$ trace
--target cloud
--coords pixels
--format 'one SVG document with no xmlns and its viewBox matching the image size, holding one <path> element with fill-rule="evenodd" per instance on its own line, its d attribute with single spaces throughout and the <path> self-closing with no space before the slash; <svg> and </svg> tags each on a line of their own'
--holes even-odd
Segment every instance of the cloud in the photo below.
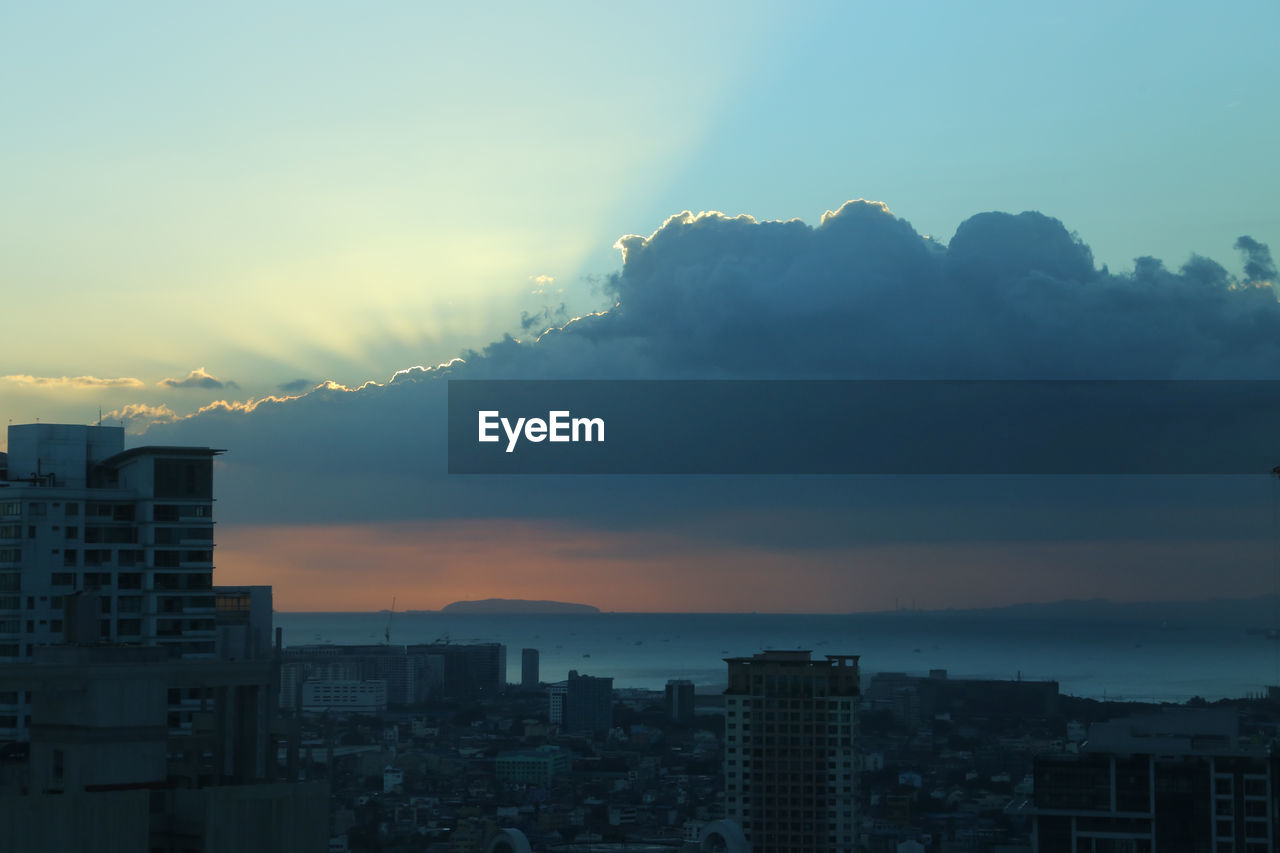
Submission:
<svg viewBox="0 0 1280 853">
<path fill-rule="evenodd" d="M 176 422 L 180 417 L 165 404 L 155 405 L 137 403 L 127 405 L 103 414 L 101 420 L 105 425 L 121 424 L 129 433 L 141 433 L 154 424 Z"/>
<path fill-rule="evenodd" d="M 431 367 L 417 365 L 397 371 L 390 379 L 391 384 L 420 381 L 424 379 L 441 378 L 450 376 L 454 369 L 464 364 L 464 358 L 454 358 L 447 362 Z M 378 383 L 371 382 L 361 387 L 377 387 Z M 329 383 L 330 386 L 339 387 L 333 383 Z"/>
<path fill-rule="evenodd" d="M 1268 246 L 1257 241 L 1246 235 L 1238 238 L 1235 244 L 1235 248 L 1243 253 L 1246 261 L 1244 270 L 1247 281 L 1252 282 L 1262 282 L 1275 283 L 1277 271 Z"/>
<path fill-rule="evenodd" d="M 0 375 L 0 380 L 26 386 L 43 387 L 61 387 L 81 389 L 122 388 L 138 388 L 145 387 L 143 382 L 133 377 L 101 378 L 92 376 L 60 377 L 39 377 L 28 375 Z"/>
<path fill-rule="evenodd" d="M 234 382 L 220 380 L 206 371 L 202 366 L 191 371 L 185 378 L 180 380 L 171 378 L 162 379 L 157 384 L 162 387 L 181 389 L 193 388 L 214 390 L 223 388 L 234 389 L 240 387 Z"/>
<path fill-rule="evenodd" d="M 563 324 L 570 319 L 567 310 L 565 302 L 561 302 L 556 308 L 547 307 L 532 313 L 522 310 L 520 325 L 522 331 L 526 332 L 535 328 L 543 330 L 557 323 Z"/>
<path fill-rule="evenodd" d="M 292 393 L 306 390 L 315 384 L 311 380 L 304 378 L 300 378 L 277 385 L 277 390 L 286 393 Z"/>
<path fill-rule="evenodd" d="M 366 520 L 499 518 L 565 521 L 613 530 L 678 526 L 689 536 L 746 542 L 784 556 L 789 550 L 881 541 L 952 541 L 966 539 L 1215 536 L 1248 537 L 1256 494 L 1243 496 L 1237 483 L 1147 481 L 1129 488 L 1117 479 L 1060 478 L 1029 483 L 997 478 L 794 478 L 626 478 L 448 477 L 444 429 L 447 378 L 511 378 L 1280 379 L 1280 303 L 1260 274 L 1269 271 L 1265 245 L 1249 239 L 1236 244 L 1247 254 L 1243 280 L 1210 259 L 1192 255 L 1176 270 L 1151 257 L 1138 258 L 1131 273 L 1097 269 L 1087 243 L 1052 217 L 1036 212 L 978 214 L 961 225 L 948 245 L 923 235 L 880 203 L 853 200 L 811 225 L 713 213 L 677 213 L 649 235 L 620 238 L 623 265 L 603 283 L 610 306 L 526 338 L 507 335 L 443 365 L 411 367 L 355 388 L 328 383 L 296 396 L 211 404 L 193 416 L 149 429 L 148 441 L 228 447 L 219 483 L 223 513 L 252 522 L 340 523 Z"/>
</svg>

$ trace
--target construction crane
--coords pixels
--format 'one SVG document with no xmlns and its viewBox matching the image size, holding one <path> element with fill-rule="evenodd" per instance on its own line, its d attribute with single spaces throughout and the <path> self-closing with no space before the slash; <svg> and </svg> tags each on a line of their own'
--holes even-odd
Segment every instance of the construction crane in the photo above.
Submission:
<svg viewBox="0 0 1280 853">
<path fill-rule="evenodd" d="M 385 641 L 388 646 L 390 643 L 392 622 L 394 617 L 396 602 L 396 597 L 394 596 L 385 632 Z"/>
</svg>

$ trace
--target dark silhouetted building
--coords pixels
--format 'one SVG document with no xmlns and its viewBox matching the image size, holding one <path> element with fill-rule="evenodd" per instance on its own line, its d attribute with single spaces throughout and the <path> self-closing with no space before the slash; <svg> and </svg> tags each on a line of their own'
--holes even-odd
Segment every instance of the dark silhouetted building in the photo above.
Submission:
<svg viewBox="0 0 1280 853">
<path fill-rule="evenodd" d="M 1276 816 L 1280 811 L 1277 771 L 1280 763 L 1265 746 L 1241 742 L 1234 709 L 1180 710 L 1092 724 L 1088 739 L 1076 754 L 1037 756 L 1034 763 L 1034 804 L 1023 811 L 1034 815 L 1033 849 L 1039 853 L 1075 853 L 1082 850 L 1120 850 L 1149 853 L 1168 850 L 1249 853 L 1265 853 L 1276 849 Z"/>
<path fill-rule="evenodd" d="M 507 672 L 506 645 L 497 643 L 464 644 L 442 643 L 407 645 L 406 650 L 410 656 L 434 656 L 440 659 L 443 668 L 442 695 L 448 698 L 483 698 L 497 696 L 505 691 Z"/>
<path fill-rule="evenodd" d="M 685 725 L 693 724 L 695 713 L 694 707 L 695 697 L 695 688 L 693 682 L 686 680 L 668 680 L 665 689 L 665 708 L 668 718 Z"/>
<path fill-rule="evenodd" d="M 860 690 L 858 655 L 828 655 L 822 660 L 811 660 L 811 651 L 767 651 L 750 657 L 728 658 L 728 687 L 725 692 L 726 726 L 725 745 L 726 817 L 740 825 L 756 853 L 812 853 L 856 850 L 857 826 L 858 759 L 855 750 Z"/>
<path fill-rule="evenodd" d="M 375 688 L 374 681 L 385 685 L 385 704 L 392 706 L 417 703 L 442 698 L 472 699 L 496 696 L 505 688 L 506 648 L 500 644 L 439 644 L 403 645 L 378 644 L 356 645 L 313 644 L 285 648 L 281 677 L 280 705 L 290 710 L 298 706 L 306 684 L 320 681 L 336 683 L 323 688 L 354 689 L 352 682 L 366 684 L 365 691 Z"/>
<path fill-rule="evenodd" d="M 612 678 L 581 675 L 574 669 L 566 681 L 551 685 L 549 692 L 549 714 L 550 722 L 561 725 L 563 732 L 579 734 L 595 734 L 609 731 L 612 727 Z"/>
<path fill-rule="evenodd" d="M 539 666 L 539 653 L 537 649 L 525 647 L 522 651 L 521 660 L 521 685 L 523 689 L 528 690 L 536 689 L 540 685 Z"/>
</svg>

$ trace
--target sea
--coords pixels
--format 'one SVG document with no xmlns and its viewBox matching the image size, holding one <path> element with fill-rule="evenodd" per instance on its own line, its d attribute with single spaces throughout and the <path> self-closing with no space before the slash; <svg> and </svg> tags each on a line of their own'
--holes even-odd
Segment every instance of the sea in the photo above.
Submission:
<svg viewBox="0 0 1280 853">
<path fill-rule="evenodd" d="M 1280 681 L 1280 641 L 1241 625 L 1202 626 L 1149 622 L 1031 619 L 982 620 L 960 612 L 902 612 L 839 615 L 607 613 L 560 615 L 480 615 L 430 611 L 383 613 L 275 613 L 286 646 L 320 643 L 373 644 L 389 641 L 395 644 L 497 642 L 507 646 L 508 683 L 521 681 L 521 648 L 538 649 L 542 682 L 564 680 L 571 669 L 585 675 L 613 677 L 615 687 L 661 690 L 669 679 L 690 679 L 701 694 L 724 690 L 728 657 L 748 656 L 764 650 L 811 650 L 816 658 L 826 654 L 859 654 L 864 685 L 879 671 L 925 676 L 932 670 L 945 670 L 950 678 L 1056 680 L 1064 694 L 1106 700 L 1166 702 L 1258 696 Z"/>
</svg>

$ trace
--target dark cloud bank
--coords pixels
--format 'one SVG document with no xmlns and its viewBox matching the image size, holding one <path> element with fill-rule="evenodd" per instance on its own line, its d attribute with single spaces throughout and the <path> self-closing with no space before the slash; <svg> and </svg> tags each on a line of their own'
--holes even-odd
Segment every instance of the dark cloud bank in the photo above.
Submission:
<svg viewBox="0 0 1280 853">
<path fill-rule="evenodd" d="M 546 517 L 609 525 L 685 525 L 703 535 L 791 547 L 870 540 L 1169 535 L 1161 520 L 1181 513 L 1198 521 L 1180 532 L 1227 536 L 1252 532 L 1267 483 L 1241 490 L 1237 482 L 1199 478 L 1194 483 L 1056 478 L 1052 483 L 981 479 L 688 478 L 467 478 L 445 476 L 445 378 L 1278 379 L 1280 379 L 1280 309 L 1274 289 L 1275 267 L 1266 246 L 1245 235 L 1234 244 L 1244 260 L 1240 275 L 1207 258 L 1192 256 L 1174 270 L 1155 258 L 1137 258 L 1132 273 L 1097 268 L 1087 245 L 1057 220 L 1036 212 L 978 214 L 963 223 L 947 246 L 921 235 L 881 204 L 854 200 L 813 227 L 799 221 L 771 222 L 712 214 L 673 216 L 650 237 L 622 237 L 623 266 L 604 286 L 613 306 L 523 340 L 507 336 L 444 367 L 404 369 L 389 382 L 352 391 L 325 385 L 294 399 L 261 402 L 252 411 L 218 410 L 149 429 L 145 441 L 229 447 L 220 487 L 228 514 L 238 521 L 321 521 L 504 516 Z M 734 508 L 764 510 L 773 523 L 732 519 Z M 521 324 L 532 332 L 540 315 L 525 315 Z"/>
</svg>

